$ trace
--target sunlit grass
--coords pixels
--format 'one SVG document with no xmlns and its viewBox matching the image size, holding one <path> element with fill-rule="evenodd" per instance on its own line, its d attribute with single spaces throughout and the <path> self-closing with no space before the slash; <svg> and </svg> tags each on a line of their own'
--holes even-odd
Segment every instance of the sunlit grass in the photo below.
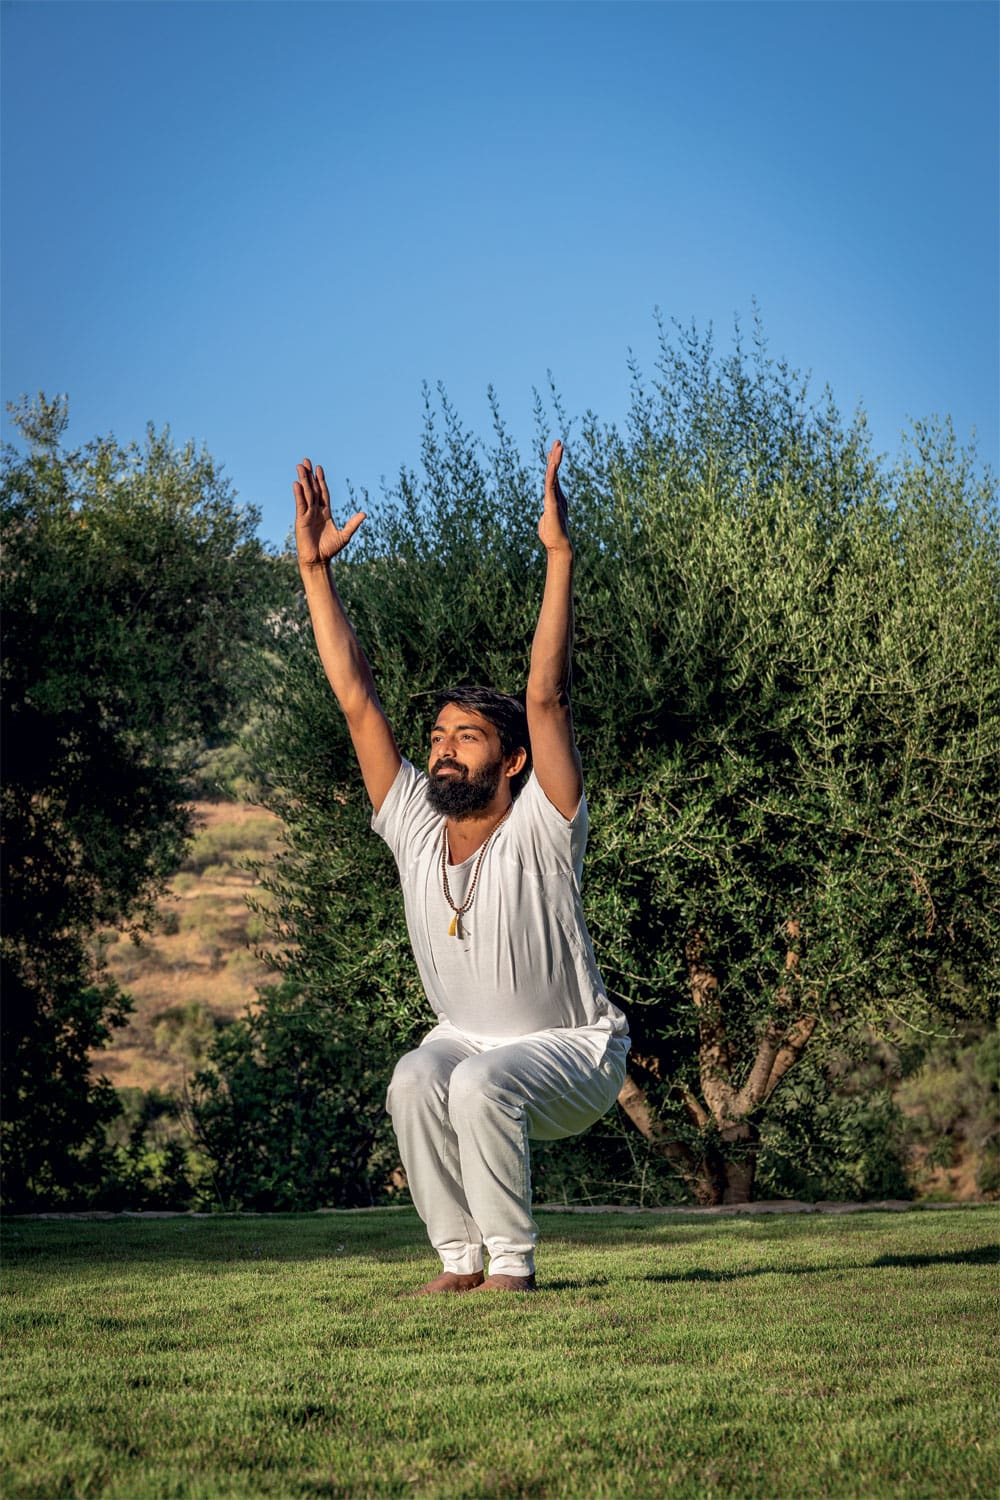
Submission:
<svg viewBox="0 0 1000 1500">
<path fill-rule="evenodd" d="M 412 1213 L 158 1221 L 10 1222 L 7 1227 L 6 1499 L 49 1496 L 174 1497 L 554 1496 L 994 1496 L 997 1483 L 994 1382 L 997 1209 L 762 1218 L 544 1215 L 539 1295 L 406 1299 L 397 1295 L 435 1269 Z"/>
</svg>

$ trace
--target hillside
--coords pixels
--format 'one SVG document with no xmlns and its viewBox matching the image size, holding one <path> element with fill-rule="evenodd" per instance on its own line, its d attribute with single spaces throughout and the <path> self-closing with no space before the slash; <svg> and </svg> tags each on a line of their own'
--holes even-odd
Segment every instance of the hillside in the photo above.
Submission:
<svg viewBox="0 0 1000 1500">
<path fill-rule="evenodd" d="M 156 928 L 137 944 L 123 934 L 103 933 L 101 940 L 110 973 L 133 998 L 135 1009 L 127 1024 L 115 1033 L 111 1046 L 93 1055 L 94 1069 L 119 1089 L 135 1088 L 180 1094 L 185 1076 L 202 1062 L 216 1030 L 255 1002 L 258 986 L 268 980 L 269 970 L 258 954 L 266 945 L 266 921 L 247 907 L 248 895 L 264 896 L 246 861 L 268 856 L 277 845 L 280 826 L 276 818 L 260 807 L 231 802 L 195 804 L 196 832 L 187 858 L 159 904 Z"/>
</svg>

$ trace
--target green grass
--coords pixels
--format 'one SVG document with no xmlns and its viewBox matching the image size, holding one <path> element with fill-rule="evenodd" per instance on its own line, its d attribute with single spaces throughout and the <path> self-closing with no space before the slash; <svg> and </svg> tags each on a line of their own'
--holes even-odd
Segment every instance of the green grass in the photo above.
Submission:
<svg viewBox="0 0 1000 1500">
<path fill-rule="evenodd" d="M 60 1496 L 213 1500 L 261 1497 L 643 1497 L 993 1497 L 998 1487 L 995 1380 L 998 1209 L 767 1217 L 544 1214 L 539 1295 L 400 1299 L 397 1294 L 435 1271 L 419 1224 L 410 1212 L 146 1221 L 8 1221 L 6 1228 L 5 1500 Z"/>
</svg>

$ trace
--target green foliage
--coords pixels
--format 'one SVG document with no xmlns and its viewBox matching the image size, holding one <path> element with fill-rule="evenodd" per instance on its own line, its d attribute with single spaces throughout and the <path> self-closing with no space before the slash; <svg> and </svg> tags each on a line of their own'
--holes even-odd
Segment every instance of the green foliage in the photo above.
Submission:
<svg viewBox="0 0 1000 1500">
<path fill-rule="evenodd" d="M 153 1034 L 157 1047 L 183 1059 L 189 1067 L 199 1067 L 205 1059 L 219 1031 L 219 1023 L 202 1003 L 192 1001 L 184 1005 L 171 1007 L 159 1013 L 153 1024 Z"/>
<path fill-rule="evenodd" d="M 805 1201 L 829 1200 L 856 1201 L 911 1198 L 914 1190 L 906 1174 L 907 1128 L 898 1101 L 882 1070 L 871 1061 L 833 1072 L 816 1055 L 807 1055 L 775 1098 L 762 1131 L 758 1179 L 759 1192 L 766 1198 L 792 1198 Z"/>
<path fill-rule="evenodd" d="M 251 729 L 244 725 L 239 731 L 236 738 L 228 737 L 218 743 L 206 744 L 196 751 L 189 777 L 191 797 L 195 800 L 210 801 L 256 801 L 259 794 L 260 773 L 242 739 L 252 733 Z"/>
<path fill-rule="evenodd" d="M 238 505 L 209 455 L 173 445 L 168 431 L 148 430 L 145 445 L 122 448 L 111 437 L 70 452 L 60 446 L 68 420 L 66 402 L 40 398 L 14 412 L 28 451 L 4 450 L 2 492 L 4 618 L 3 700 L 5 871 L 3 1062 L 5 1198 L 8 1207 L 51 1206 L 85 1200 L 100 1170 L 102 1127 L 118 1109 L 111 1089 L 90 1079 L 89 1052 L 104 1043 L 130 1007 L 94 958 L 97 929 L 149 922 L 162 881 L 179 864 L 189 832 L 189 746 L 221 732 L 245 703 L 256 657 L 269 638 L 271 614 L 283 597 L 285 574 L 255 540 L 256 513 Z"/>
<path fill-rule="evenodd" d="M 204 875 L 210 867 L 225 868 L 236 854 L 237 868 L 247 868 L 246 856 L 267 851 L 274 841 L 274 827 L 272 819 L 257 817 L 233 824 L 201 829 L 196 833 L 187 846 L 181 867 L 183 871 Z"/>
<path fill-rule="evenodd" d="M 977 1172 L 977 1187 L 983 1194 L 996 1195 L 1000 1190 L 1000 1031 L 995 1028 L 976 1038 L 953 1037 L 938 1042 L 899 1088 L 897 1098 L 900 1107 L 907 1115 L 910 1141 L 926 1150 L 924 1166 L 950 1166 L 958 1149 L 964 1145 L 980 1163 Z"/>
<path fill-rule="evenodd" d="M 107 1127 L 101 1179 L 91 1198 L 93 1207 L 108 1211 L 180 1211 L 188 1209 L 199 1197 L 207 1166 L 193 1150 L 181 1117 L 181 1106 L 176 1099 L 157 1090 L 131 1088 L 118 1091 L 119 1114 Z"/>
<path fill-rule="evenodd" d="M 998 995 L 1000 824 L 1000 535 L 994 483 L 943 427 L 919 424 L 897 462 L 872 457 L 862 416 L 845 428 L 831 403 L 811 405 L 795 375 L 769 358 L 758 328 L 751 346 L 718 357 L 709 337 L 664 334 L 653 383 L 634 373 L 631 418 L 621 432 L 588 415 L 574 436 L 556 402 L 554 425 L 568 441 L 566 485 L 577 558 L 574 711 L 587 779 L 592 831 L 583 891 L 598 958 L 611 993 L 628 1011 L 663 1124 L 707 1195 L 721 1196 L 738 1156 L 731 1126 L 739 1126 L 746 1179 L 790 1068 L 806 1050 L 816 1061 L 906 1027 L 919 1037 L 934 1017 L 968 1020 L 996 1013 Z M 485 681 L 512 692 L 523 686 L 544 571 L 536 534 L 541 470 L 527 468 L 496 414 L 492 444 L 477 443 L 442 394 L 438 408 L 428 398 L 420 475 L 408 470 L 336 566 L 336 578 L 405 754 L 424 760 L 431 692 L 450 681 Z M 344 726 L 320 672 L 306 619 L 291 613 L 277 643 L 282 662 L 269 681 L 258 758 L 272 774 L 265 796 L 290 832 L 271 884 L 288 973 L 306 1010 L 366 1054 L 368 1083 L 356 1103 L 374 1131 L 392 1058 L 413 1036 L 425 1013 L 406 943 L 393 862 L 367 830 L 368 812 Z M 895 1118 L 884 1101 L 842 1099 L 808 1116 L 841 1164 L 838 1181 L 854 1190 L 884 1190 L 894 1168 L 873 1158 L 873 1141 Z"/>
<path fill-rule="evenodd" d="M 371 1204 L 382 1193 L 394 1164 L 387 1121 L 370 1105 L 373 1091 L 383 1085 L 374 1077 L 369 1052 L 360 1046 L 356 1027 L 338 1018 L 329 1005 L 320 1010 L 303 1000 L 293 982 L 265 988 L 260 1007 L 220 1032 L 211 1051 L 211 1067 L 197 1073 L 191 1083 L 189 1105 L 198 1144 L 212 1163 L 212 1197 L 219 1207 L 261 1211 L 327 1206 L 355 1207 Z"/>
<path fill-rule="evenodd" d="M 650 1209 L 680 1204 L 688 1200 L 684 1183 L 654 1144 L 635 1131 L 618 1111 L 613 1111 L 582 1135 L 554 1141 L 535 1141 L 531 1148 L 531 1173 L 533 1200 L 536 1205 L 557 1206 L 617 1205 Z"/>
<path fill-rule="evenodd" d="M 703 1028 L 689 996 L 685 935 L 702 934 L 706 961 L 720 982 L 726 1041 L 737 1059 L 733 1081 L 742 1084 L 766 1022 L 776 1013 L 815 1014 L 827 1040 L 886 1026 L 893 1014 L 919 1026 L 931 1011 L 995 1006 L 997 997 L 998 739 L 998 530 L 992 491 L 945 432 L 916 431 L 914 448 L 890 471 L 871 461 L 861 422 L 845 433 L 833 413 L 802 409 L 785 375 L 736 355 L 715 372 L 706 346 L 691 344 L 686 354 L 664 350 L 664 385 L 647 401 L 640 389 L 630 438 L 593 432 L 572 491 L 597 532 L 579 602 L 577 712 L 590 770 L 596 836 L 589 876 L 592 918 L 606 975 L 639 1023 L 692 1059 Z M 973 995 L 950 984 L 945 962 L 969 976 Z M 788 941 L 791 920 L 801 928 L 801 944 Z"/>
</svg>

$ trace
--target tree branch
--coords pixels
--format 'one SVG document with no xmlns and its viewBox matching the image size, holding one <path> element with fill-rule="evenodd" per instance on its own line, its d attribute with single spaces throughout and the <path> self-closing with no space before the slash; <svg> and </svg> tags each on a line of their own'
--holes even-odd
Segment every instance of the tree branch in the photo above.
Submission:
<svg viewBox="0 0 1000 1500">
<path fill-rule="evenodd" d="M 694 1093 L 686 1085 L 682 1085 L 679 1090 L 682 1099 L 693 1121 L 699 1129 L 704 1130 L 711 1121 L 711 1115 Z"/>
<path fill-rule="evenodd" d="M 799 1019 L 790 1027 L 783 1045 L 778 1052 L 773 1063 L 764 1098 L 769 1098 L 785 1075 L 801 1057 L 818 1023 L 818 1016 L 808 1016 Z"/>
<path fill-rule="evenodd" d="M 745 1116 L 765 1098 L 773 1065 L 786 1032 L 785 1022 L 770 1017 L 766 1024 L 751 1071 L 735 1100 L 734 1111 L 737 1116 Z"/>
<path fill-rule="evenodd" d="M 649 1105 L 644 1091 L 628 1071 L 617 1100 L 619 1105 L 643 1136 L 652 1143 L 657 1143 L 662 1131 L 662 1125 L 655 1118 Z"/>
<path fill-rule="evenodd" d="M 735 1100 L 735 1111 L 740 1116 L 745 1116 L 767 1098 L 776 1084 L 771 1084 L 772 1071 L 780 1050 L 791 1034 L 784 1019 L 771 1016 L 766 1022 L 751 1071 Z M 785 959 L 786 982 L 781 985 L 775 997 L 776 1005 L 787 1012 L 793 1002 L 789 980 L 796 978 L 799 965 L 799 953 L 794 945 L 801 936 L 801 923 L 793 916 L 784 924 L 788 943 Z M 795 1061 L 808 1040 L 808 1034 L 802 1042 Z M 793 1064 L 788 1062 L 784 1071 Z"/>
<path fill-rule="evenodd" d="M 713 1116 L 720 1125 L 732 1118 L 736 1094 L 731 1082 L 731 1060 L 717 978 L 707 965 L 704 955 L 705 944 L 703 934 L 696 931 L 689 935 L 685 948 L 692 998 L 699 1017 L 699 1064 L 702 1094 Z"/>
<path fill-rule="evenodd" d="M 685 1144 L 672 1136 L 667 1128 L 655 1115 L 640 1084 L 631 1074 L 627 1074 L 625 1082 L 618 1096 L 618 1103 L 645 1139 L 676 1168 L 679 1174 L 699 1202 L 715 1202 L 716 1195 L 705 1166 Z M 708 1115 L 702 1110 L 707 1122 Z"/>
</svg>

